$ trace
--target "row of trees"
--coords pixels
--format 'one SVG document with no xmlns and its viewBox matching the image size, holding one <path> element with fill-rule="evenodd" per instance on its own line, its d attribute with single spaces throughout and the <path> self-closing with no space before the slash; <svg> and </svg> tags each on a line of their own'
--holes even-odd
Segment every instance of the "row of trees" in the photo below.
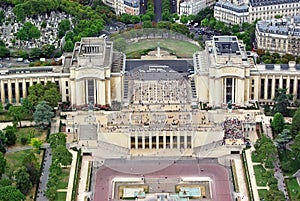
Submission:
<svg viewBox="0 0 300 201">
<path fill-rule="evenodd" d="M 56 133 L 50 135 L 49 140 L 50 146 L 52 150 L 52 163 L 50 168 L 50 172 L 49 179 L 47 185 L 47 190 L 45 194 L 50 201 L 54 201 L 55 200 L 58 187 L 58 182 L 60 179 L 62 171 L 62 167 L 60 166 L 66 166 L 71 164 L 72 160 L 72 155 L 68 150 L 66 147 L 66 135 L 63 133 Z"/>
<path fill-rule="evenodd" d="M 300 56 L 296 57 L 295 56 L 290 54 L 286 54 L 281 56 L 280 54 L 276 53 L 265 52 L 264 50 L 258 49 L 257 52 L 260 57 L 258 58 L 257 63 L 265 62 L 263 63 L 268 64 L 288 64 L 289 61 L 296 61 L 299 65 L 300 61 Z"/>
<path fill-rule="evenodd" d="M 22 160 L 22 165 L 16 168 L 12 167 L 9 167 L 7 162 L 4 157 L 2 152 L 0 152 L 0 200 L 22 201 L 25 200 L 25 195 L 29 192 L 33 185 L 37 184 L 40 176 L 40 172 L 37 157 L 32 151 L 26 154 Z M 5 173 L 5 177 L 1 176 Z"/>
</svg>

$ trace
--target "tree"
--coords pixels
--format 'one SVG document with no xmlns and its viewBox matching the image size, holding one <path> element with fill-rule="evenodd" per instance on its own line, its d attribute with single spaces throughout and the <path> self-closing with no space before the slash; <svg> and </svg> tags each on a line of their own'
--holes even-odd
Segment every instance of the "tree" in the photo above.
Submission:
<svg viewBox="0 0 300 201">
<path fill-rule="evenodd" d="M 53 150 L 52 155 L 54 159 L 56 159 L 64 166 L 70 165 L 72 161 L 72 155 L 64 145 L 59 145 L 54 149 Z"/>
<path fill-rule="evenodd" d="M 272 137 L 275 137 L 280 133 L 282 132 L 284 128 L 285 122 L 283 115 L 281 113 L 277 112 L 274 116 L 273 120 L 272 121 L 271 125 L 273 132 L 274 136 Z"/>
<path fill-rule="evenodd" d="M 25 167 L 21 167 L 17 169 L 15 173 L 16 186 L 23 194 L 27 194 L 31 188 L 32 186 L 32 182 L 31 184 L 29 173 L 28 175 L 27 171 Z"/>
<path fill-rule="evenodd" d="M 0 114 L 3 113 L 3 105 L 1 101 L 0 104 Z"/>
<path fill-rule="evenodd" d="M 292 152 L 294 156 L 298 158 L 299 161 L 300 159 L 300 133 L 298 134 L 297 134 L 294 140 L 294 142 L 292 146 Z"/>
<path fill-rule="evenodd" d="M 8 111 L 8 114 L 13 117 L 13 120 L 14 124 L 19 124 L 20 128 L 22 126 L 21 123 L 22 119 L 23 121 L 24 119 L 28 113 L 29 112 L 25 107 L 21 106 L 11 106 Z"/>
<path fill-rule="evenodd" d="M 34 120 L 36 124 L 43 128 L 49 125 L 50 125 L 52 117 L 54 116 L 54 113 L 52 111 L 52 107 L 48 105 L 46 101 L 42 101 L 34 108 L 36 109 L 34 113 L 33 114 Z"/>
<path fill-rule="evenodd" d="M 280 112 L 283 116 L 287 116 L 288 115 L 288 111 L 287 107 L 289 106 L 289 101 L 292 100 L 293 96 L 292 94 L 287 94 L 287 88 L 279 88 L 275 90 L 275 96 L 274 98 L 275 104 L 273 108 L 273 112 Z"/>
<path fill-rule="evenodd" d="M 5 48 L 7 47 L 1 46 L 0 47 L 0 58 L 7 57 L 9 57 L 10 53 L 9 49 Z"/>
<path fill-rule="evenodd" d="M 280 149 L 286 150 L 286 145 L 290 140 L 291 142 L 292 136 L 291 138 L 290 131 L 287 129 L 283 129 L 283 130 L 277 137 L 275 141 Z"/>
<path fill-rule="evenodd" d="M 119 51 L 122 52 L 124 52 L 126 48 L 126 46 L 127 44 L 125 39 L 123 38 L 119 38 L 115 40 L 114 41 L 114 48 Z"/>
<path fill-rule="evenodd" d="M 29 56 L 33 58 L 39 58 L 40 57 L 42 53 L 41 49 L 37 48 L 32 48 L 30 51 Z"/>
<path fill-rule="evenodd" d="M 29 112 L 27 113 L 31 115 L 33 113 L 34 107 L 32 103 L 27 99 L 29 98 L 25 98 L 20 102 L 22 102 L 22 106 Z"/>
<path fill-rule="evenodd" d="M 0 200 L 3 201 L 25 201 L 26 199 L 26 197 L 15 187 L 10 185 L 10 186 L 1 187 L 0 190 Z"/>
<path fill-rule="evenodd" d="M 0 181 L 0 188 L 7 186 L 8 186 L 12 185 L 12 181 L 8 178 L 1 178 Z"/>
<path fill-rule="evenodd" d="M 147 21 L 143 22 L 143 23 L 142 27 L 145 28 L 152 28 L 152 22 L 150 21 Z"/>
<path fill-rule="evenodd" d="M 31 145 L 38 150 L 40 150 L 41 146 L 42 146 L 43 142 L 37 138 L 32 138 L 31 141 Z"/>
<path fill-rule="evenodd" d="M 71 40 L 67 40 L 65 44 L 63 49 L 64 49 L 65 52 L 72 52 L 74 48 L 74 44 Z"/>
<path fill-rule="evenodd" d="M 6 143 L 8 146 L 13 145 L 14 145 L 17 139 L 16 132 L 16 128 L 12 126 L 7 126 L 5 130 L 5 136 L 7 140 L 6 139 Z"/>
<path fill-rule="evenodd" d="M 292 121 L 291 130 L 290 130 L 293 137 L 294 137 L 299 133 L 300 129 L 300 108 L 298 108 L 295 113 L 292 119 Z"/>
<path fill-rule="evenodd" d="M 271 139 L 263 135 L 260 139 L 256 141 L 255 147 L 259 160 L 267 166 L 270 167 L 272 167 L 275 160 L 276 160 L 277 150 Z"/>
<path fill-rule="evenodd" d="M 0 152 L 0 178 L 3 176 L 1 175 L 5 173 L 6 163 L 6 159 L 5 159 L 3 154 L 4 153 Z"/>
<path fill-rule="evenodd" d="M 66 134 L 59 132 L 60 133 L 55 133 L 50 135 L 49 138 L 50 147 L 53 149 L 55 149 L 58 145 L 62 145 L 65 146 L 66 144 Z"/>
</svg>

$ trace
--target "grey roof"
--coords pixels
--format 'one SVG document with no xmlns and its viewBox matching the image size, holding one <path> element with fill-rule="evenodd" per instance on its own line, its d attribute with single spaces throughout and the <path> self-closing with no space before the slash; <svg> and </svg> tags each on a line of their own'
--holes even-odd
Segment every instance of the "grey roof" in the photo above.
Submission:
<svg viewBox="0 0 300 201">
<path fill-rule="evenodd" d="M 289 69 L 289 65 L 287 64 L 280 64 L 280 68 L 284 70 L 285 70 Z"/>
<path fill-rule="evenodd" d="M 239 6 L 227 1 L 218 1 L 220 2 L 216 2 L 215 6 L 218 7 L 224 8 L 235 12 L 241 13 L 248 12 L 248 7 L 247 5 L 243 5 Z"/>
<path fill-rule="evenodd" d="M 277 34 L 282 35 L 300 36 L 300 16 L 296 16 L 292 17 L 288 16 L 290 17 L 285 17 L 280 19 L 262 20 L 257 22 L 257 27 L 260 32 Z"/>
<path fill-rule="evenodd" d="M 274 5 L 279 4 L 283 4 L 292 3 L 299 2 L 299 0 L 249 0 L 249 4 L 254 7 L 263 6 Z"/>
</svg>

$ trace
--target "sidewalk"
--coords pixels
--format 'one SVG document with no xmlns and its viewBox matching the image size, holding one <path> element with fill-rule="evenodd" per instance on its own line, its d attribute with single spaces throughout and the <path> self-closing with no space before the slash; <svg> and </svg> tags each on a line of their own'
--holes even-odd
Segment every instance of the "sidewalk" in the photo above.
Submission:
<svg viewBox="0 0 300 201">
<path fill-rule="evenodd" d="M 248 167 L 248 171 L 250 176 L 250 182 L 252 187 L 253 197 L 254 201 L 260 201 L 257 187 L 256 182 L 256 180 L 254 172 L 253 165 L 252 161 L 251 152 L 255 150 L 252 150 L 255 148 L 251 147 L 251 149 L 249 149 L 245 150 L 246 159 Z"/>
<path fill-rule="evenodd" d="M 234 162 L 236 170 L 237 178 L 238 188 L 239 188 L 237 193 L 236 194 L 237 197 L 241 197 L 239 198 L 243 201 L 249 201 L 248 192 L 248 188 L 246 184 L 245 172 L 244 171 L 243 166 L 242 162 L 243 163 L 241 159 L 234 159 Z"/>
<path fill-rule="evenodd" d="M 67 192 L 66 201 L 71 201 L 72 199 L 72 193 L 73 187 L 75 176 L 76 164 L 77 160 L 77 156 L 78 152 L 71 150 L 68 151 L 72 154 L 72 160 L 70 172 L 68 184 L 68 188 Z"/>
<path fill-rule="evenodd" d="M 80 201 L 84 201 L 84 198 L 89 196 L 90 193 L 86 191 L 86 189 L 87 179 L 89 179 L 88 175 L 89 169 L 88 171 L 89 166 L 89 162 L 93 160 L 94 159 L 90 156 L 83 156 L 82 159 L 81 169 L 80 176 L 78 195 L 77 200 Z"/>
</svg>

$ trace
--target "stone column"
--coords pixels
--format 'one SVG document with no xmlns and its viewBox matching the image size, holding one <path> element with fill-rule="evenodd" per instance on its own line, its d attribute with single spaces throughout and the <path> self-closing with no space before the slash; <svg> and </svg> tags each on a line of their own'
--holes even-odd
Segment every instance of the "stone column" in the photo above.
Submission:
<svg viewBox="0 0 300 201">
<path fill-rule="evenodd" d="M 15 81 L 15 92 L 16 102 L 17 104 L 20 103 L 20 98 L 19 87 L 19 83 L 17 78 Z"/>
<path fill-rule="evenodd" d="M 221 78 L 219 78 L 215 80 L 215 92 L 214 90 L 216 100 L 215 101 L 216 106 L 222 106 L 222 91 L 221 82 Z"/>
<path fill-rule="evenodd" d="M 173 131 L 170 131 L 170 149 L 173 149 Z"/>
<path fill-rule="evenodd" d="M 1 95 L 1 100 L 2 104 L 5 104 L 5 93 L 4 84 L 3 80 L 0 81 Z"/>
<path fill-rule="evenodd" d="M 268 77 L 266 74 L 265 78 L 265 82 L 264 93 L 264 98 L 266 101 L 267 97 L 268 83 Z"/>
<path fill-rule="evenodd" d="M 275 85 L 276 79 L 275 75 L 273 75 L 272 80 L 272 88 L 271 93 L 272 91 L 271 96 L 271 100 L 272 98 L 272 101 L 275 96 Z"/>
<path fill-rule="evenodd" d="M 142 140 L 142 149 L 145 149 L 145 135 L 143 133 Z"/>
<path fill-rule="evenodd" d="M 135 149 L 138 149 L 138 137 L 136 132 L 135 135 Z"/>
<path fill-rule="evenodd" d="M 184 132 L 184 148 L 187 149 L 187 132 Z"/>
<path fill-rule="evenodd" d="M 180 132 L 177 132 L 177 149 L 180 149 Z"/>
<path fill-rule="evenodd" d="M 9 78 L 8 83 L 8 102 L 11 103 L 12 103 L 12 92 L 11 81 Z"/>
<path fill-rule="evenodd" d="M 294 78 L 294 87 L 293 92 L 294 98 L 296 101 L 297 97 L 297 79 L 298 79 L 296 75 Z"/>
<path fill-rule="evenodd" d="M 279 82 L 279 88 L 283 88 L 283 77 L 284 76 L 280 75 Z"/>
<path fill-rule="evenodd" d="M 215 103 L 215 95 L 214 91 L 215 89 L 214 80 L 213 78 L 209 78 L 209 104 L 213 105 L 214 107 Z"/>
<path fill-rule="evenodd" d="M 152 133 L 150 133 L 149 136 L 149 149 L 152 149 Z"/>
<path fill-rule="evenodd" d="M 288 75 L 286 80 L 286 84 L 287 92 L 288 94 L 290 90 L 290 75 Z"/>
<path fill-rule="evenodd" d="M 111 89 L 110 80 L 106 80 L 105 83 L 105 90 L 106 100 L 106 104 L 112 105 L 111 104 Z"/>
<path fill-rule="evenodd" d="M 156 149 L 159 149 L 159 132 L 157 132 L 156 135 Z"/>
<path fill-rule="evenodd" d="M 78 81 L 75 84 L 75 104 L 77 105 L 81 105 L 85 104 L 85 95 L 84 84 L 82 80 Z"/>
<path fill-rule="evenodd" d="M 26 79 L 23 79 L 22 82 L 22 88 L 23 98 L 26 98 L 27 97 L 27 93 L 25 92 L 27 92 L 26 83 Z"/>
<path fill-rule="evenodd" d="M 101 105 L 105 105 L 105 95 L 106 97 L 105 92 L 105 81 L 97 81 L 98 85 L 96 86 L 98 86 L 97 91 L 98 92 L 97 95 L 98 95 L 97 99 L 97 103 Z"/>
<path fill-rule="evenodd" d="M 32 86 L 33 84 L 33 80 L 34 79 L 30 78 L 30 82 L 29 86 Z"/>
</svg>

